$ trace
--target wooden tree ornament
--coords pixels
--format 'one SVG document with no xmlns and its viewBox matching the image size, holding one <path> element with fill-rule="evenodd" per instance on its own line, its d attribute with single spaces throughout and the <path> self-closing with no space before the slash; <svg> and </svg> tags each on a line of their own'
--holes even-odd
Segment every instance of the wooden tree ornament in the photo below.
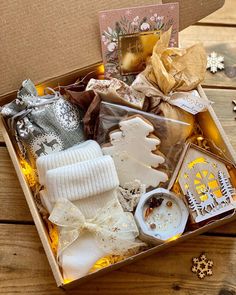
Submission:
<svg viewBox="0 0 236 295">
<path fill-rule="evenodd" d="M 119 123 L 119 129 L 110 133 L 110 144 L 104 145 L 102 150 L 104 154 L 111 155 L 114 160 L 121 186 L 126 186 L 124 184 L 138 180 L 147 187 L 157 187 L 160 182 L 166 182 L 168 178 L 167 174 L 157 169 L 160 164 L 164 163 L 165 159 L 158 150 L 157 146 L 160 144 L 160 140 L 151 133 L 154 131 L 153 125 L 147 120 L 141 116 L 137 115 L 127 118 L 129 119 L 124 120 Z"/>
<path fill-rule="evenodd" d="M 230 181 L 230 176 L 227 168 L 228 164 L 222 159 L 193 145 L 191 145 L 187 150 L 179 173 L 178 180 L 180 187 L 188 202 L 190 210 L 190 213 L 194 222 L 200 222 L 236 208 L 236 201 L 234 200 L 235 194 L 235 190 Z"/>
</svg>

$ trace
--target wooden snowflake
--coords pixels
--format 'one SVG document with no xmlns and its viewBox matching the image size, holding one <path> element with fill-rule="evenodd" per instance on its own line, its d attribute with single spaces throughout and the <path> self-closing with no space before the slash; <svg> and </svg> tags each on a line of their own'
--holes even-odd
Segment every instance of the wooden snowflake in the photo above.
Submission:
<svg viewBox="0 0 236 295">
<path fill-rule="evenodd" d="M 233 100 L 232 102 L 235 106 L 234 105 L 233 111 L 235 111 L 236 113 L 236 100 Z"/>
<path fill-rule="evenodd" d="M 224 57 L 222 56 L 217 55 L 217 53 L 216 52 L 212 52 L 207 58 L 207 69 L 209 69 L 211 73 L 215 74 L 218 70 L 223 70 L 224 68 Z"/>
<path fill-rule="evenodd" d="M 206 276 L 210 276 L 213 274 L 212 269 L 213 265 L 213 261 L 212 260 L 208 260 L 205 254 L 202 254 L 198 257 L 200 258 L 193 258 L 192 261 L 193 261 L 192 272 L 197 274 L 199 278 L 200 279 L 206 278 L 204 277 Z"/>
<path fill-rule="evenodd" d="M 232 102 L 235 106 L 234 105 L 233 111 L 236 112 L 236 100 L 233 100 Z M 235 119 L 236 121 L 236 116 Z"/>
</svg>

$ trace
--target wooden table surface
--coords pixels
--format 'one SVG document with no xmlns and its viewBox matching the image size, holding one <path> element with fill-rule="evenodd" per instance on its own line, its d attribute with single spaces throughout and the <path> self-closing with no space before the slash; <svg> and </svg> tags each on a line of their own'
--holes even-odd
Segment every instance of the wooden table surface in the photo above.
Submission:
<svg viewBox="0 0 236 295">
<path fill-rule="evenodd" d="M 67 291 L 66 294 L 139 294 L 156 294 L 160 295 L 171 294 L 232 295 L 236 295 L 236 221 L 167 250 L 120 269 L 103 277 L 94 280 L 86 284 L 79 286 L 77 290 Z M 38 294 L 43 295 L 63 294 L 63 290 L 57 288 L 46 257 L 13 167 L 3 140 L 0 134 L 0 294 Z M 236 0 L 226 0 L 226 4 L 221 10 L 204 19 L 196 25 L 188 28 L 180 34 L 181 46 L 189 45 L 199 41 L 203 41 L 208 53 L 215 51 L 225 57 L 225 65 L 233 71 L 236 66 Z M 214 75 L 208 72 L 203 85 L 210 100 L 216 102 L 213 106 L 231 142 L 236 150 L 236 123 L 234 119 L 236 115 L 233 111 L 232 99 L 236 99 L 236 69 L 231 78 L 227 76 L 225 71 L 219 72 Z M 213 276 L 200 280 L 191 271 L 191 259 L 204 251 L 214 261 Z"/>
</svg>

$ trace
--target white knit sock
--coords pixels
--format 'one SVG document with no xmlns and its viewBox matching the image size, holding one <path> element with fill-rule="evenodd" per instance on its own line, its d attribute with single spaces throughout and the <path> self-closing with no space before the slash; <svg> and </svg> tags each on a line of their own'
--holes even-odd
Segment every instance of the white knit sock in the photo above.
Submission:
<svg viewBox="0 0 236 295">
<path fill-rule="evenodd" d="M 93 196 L 81 199 L 73 202 L 73 204 L 77 206 L 83 214 L 88 219 L 92 218 L 96 215 L 97 211 L 99 208 L 103 208 L 106 204 L 114 198 L 117 198 L 116 193 L 116 189 L 114 189 L 95 196 Z M 40 193 L 40 198 L 43 205 L 47 210 L 50 214 L 54 208 L 55 202 L 50 201 L 46 190 L 41 190 Z M 120 207 L 122 208 L 122 207 L 118 201 Z"/>
<path fill-rule="evenodd" d="M 72 244 L 67 248 L 64 251 L 60 258 L 60 263 L 62 267 L 64 279 L 74 280 L 82 277 L 88 274 L 89 271 L 95 263 L 97 261 L 108 254 L 98 247 L 93 235 L 89 232 L 85 232 Z M 96 216 L 97 210 L 102 208 L 110 201 L 114 198 L 116 198 L 116 190 L 111 190 L 99 195 L 86 198 L 78 200 L 72 203 L 77 206 L 86 218 L 87 220 Z M 49 202 L 46 191 L 41 191 L 41 197 L 42 201 L 45 201 L 44 205 L 51 214 L 51 212 L 55 203 Z M 117 198 L 117 202 L 122 213 L 123 210 Z"/>
<path fill-rule="evenodd" d="M 108 254 L 98 247 L 93 235 L 88 232 L 84 232 L 76 241 L 67 248 L 66 248 L 61 256 L 60 262 L 63 270 L 63 275 L 64 279 L 72 279 L 72 280 L 80 278 L 88 274 L 89 271 L 92 267 L 96 261 L 107 255 Z M 86 218 L 91 218 L 96 216 L 97 210 L 102 208 L 111 200 L 116 197 L 116 190 L 111 190 L 102 195 L 104 197 L 98 196 L 100 197 L 93 196 L 90 200 L 91 208 L 92 209 L 88 210 L 88 202 L 85 207 L 82 202 L 90 198 L 83 199 L 73 202 L 81 211 Z M 119 206 L 122 213 L 123 210 L 117 198 L 117 203 Z"/>
<path fill-rule="evenodd" d="M 89 271 L 92 267 L 98 260 L 106 255 L 106 253 L 98 247 L 94 238 L 92 234 L 88 232 L 86 232 L 63 252 L 60 262 L 63 270 L 63 278 L 70 280 L 75 280 L 82 277 L 87 275 Z"/>
<path fill-rule="evenodd" d="M 115 188 L 118 187 L 119 183 L 118 177 L 116 171 L 113 160 L 110 156 L 103 156 L 98 158 L 50 170 L 46 174 L 46 188 L 48 195 L 48 197 L 51 202 L 55 202 L 61 199 L 67 199 L 71 201 L 74 201 L 96 195 L 97 196 L 100 194 Z"/>
<path fill-rule="evenodd" d="M 46 189 L 40 192 L 42 202 L 50 213 L 53 209 L 55 202 L 62 198 L 71 200 L 82 212 L 86 219 L 92 218 L 97 215 L 98 210 L 102 208 L 110 201 L 116 197 L 117 203 L 116 189 L 119 184 L 117 175 L 113 160 L 110 156 L 101 156 L 101 150 L 99 146 L 95 153 L 88 155 L 87 161 L 83 161 L 82 157 L 76 159 L 75 164 L 67 165 L 73 158 L 68 154 L 69 150 L 59 153 L 50 159 L 43 156 L 38 162 L 38 169 L 41 169 L 43 177 L 42 178 Z M 93 235 L 88 232 L 84 232 L 76 241 L 63 251 L 60 260 L 63 271 L 63 278 L 73 280 L 82 277 L 87 274 L 96 261 L 107 254 L 98 247 Z M 83 155 L 86 144 L 84 143 L 80 152 Z M 122 213 L 121 205 L 120 209 Z"/>
<path fill-rule="evenodd" d="M 53 169 L 75 163 L 84 161 L 102 156 L 102 152 L 100 147 L 97 142 L 92 140 L 88 140 L 78 145 L 76 145 L 69 149 L 62 151 L 53 153 L 39 157 L 36 162 L 40 185 L 45 185 L 46 179 L 45 179 L 47 171 Z"/>
</svg>

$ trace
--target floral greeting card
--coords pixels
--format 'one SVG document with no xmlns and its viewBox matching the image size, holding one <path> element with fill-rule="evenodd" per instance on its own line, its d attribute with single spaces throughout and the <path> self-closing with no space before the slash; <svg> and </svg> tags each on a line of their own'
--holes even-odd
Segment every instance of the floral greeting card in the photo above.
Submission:
<svg viewBox="0 0 236 295">
<path fill-rule="evenodd" d="M 151 55 L 153 46 L 159 38 L 161 31 L 166 31 L 172 26 L 172 34 L 170 42 L 170 47 L 178 46 L 179 12 L 179 3 L 169 3 L 171 4 L 152 5 L 148 6 L 104 11 L 100 12 L 99 16 L 101 37 L 103 60 L 105 67 L 105 73 L 106 77 L 115 77 L 127 82 L 131 82 L 133 78 L 133 74 L 136 74 L 144 69 L 146 60 Z"/>
</svg>

